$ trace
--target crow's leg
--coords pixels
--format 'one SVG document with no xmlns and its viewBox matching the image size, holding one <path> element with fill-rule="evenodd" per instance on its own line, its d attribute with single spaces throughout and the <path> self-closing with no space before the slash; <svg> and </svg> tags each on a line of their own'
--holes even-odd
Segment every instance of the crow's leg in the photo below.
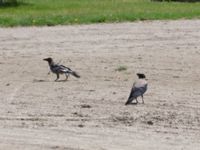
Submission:
<svg viewBox="0 0 200 150">
<path fill-rule="evenodd" d="M 142 96 L 141 94 L 142 100 L 143 105 L 144 103 L 143 94 Z"/>
<path fill-rule="evenodd" d="M 67 81 L 69 76 L 69 74 L 67 73 L 65 73 L 66 77 L 65 81 Z"/>
<path fill-rule="evenodd" d="M 59 74 L 57 72 L 56 76 L 57 74 L 57 77 L 55 81 L 57 81 L 59 78 Z"/>
<path fill-rule="evenodd" d="M 138 102 L 137 97 L 136 99 L 136 105 Z"/>
</svg>

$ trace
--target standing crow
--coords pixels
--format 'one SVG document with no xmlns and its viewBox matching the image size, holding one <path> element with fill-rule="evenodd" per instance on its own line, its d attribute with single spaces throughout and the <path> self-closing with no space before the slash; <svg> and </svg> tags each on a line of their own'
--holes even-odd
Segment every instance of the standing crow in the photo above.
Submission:
<svg viewBox="0 0 200 150">
<path fill-rule="evenodd" d="M 71 70 L 70 68 L 66 67 L 63 65 L 55 64 L 52 58 L 47 58 L 43 59 L 43 60 L 48 62 L 51 72 L 55 73 L 57 76 L 56 80 L 55 80 L 56 82 L 59 78 L 59 74 L 65 74 L 66 76 L 66 80 L 67 80 L 70 74 L 78 78 L 80 78 L 80 77 L 76 72 Z"/>
<path fill-rule="evenodd" d="M 142 98 L 143 103 L 144 103 L 143 96 L 144 93 L 146 92 L 148 83 L 147 82 L 145 75 L 140 73 L 137 73 L 138 79 L 139 77 L 138 81 L 134 82 L 133 85 L 132 89 L 130 93 L 130 95 L 126 103 L 124 104 L 126 105 L 130 104 L 135 98 L 136 100 L 136 104 L 138 103 L 137 98 L 137 97 L 141 96 Z"/>
</svg>

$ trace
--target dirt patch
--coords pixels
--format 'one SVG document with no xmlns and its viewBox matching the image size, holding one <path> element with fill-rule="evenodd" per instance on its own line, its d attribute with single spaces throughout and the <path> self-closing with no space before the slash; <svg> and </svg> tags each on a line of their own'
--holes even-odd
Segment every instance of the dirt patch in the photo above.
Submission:
<svg viewBox="0 0 200 150">
<path fill-rule="evenodd" d="M 49 27 L 7 28 L 0 28 L 0 100 L 0 134 L 0 148 L 5 149 L 66 149 L 105 150 L 160 149 L 168 150 L 191 149 L 198 150 L 200 145 L 200 77 L 200 20 L 180 20 L 178 21 L 150 21 L 130 23 L 64 26 Z M 130 91 L 137 72 L 146 74 L 149 83 L 147 92 L 144 97 L 144 105 L 139 97 L 139 104 L 124 106 Z M 49 72 L 48 64 L 42 60 L 47 57 L 52 57 L 55 61 L 68 67 L 80 74 L 80 80 L 71 76 L 66 82 L 54 82 L 56 76 Z M 66 76 L 61 76 L 60 81 L 64 80 Z"/>
</svg>

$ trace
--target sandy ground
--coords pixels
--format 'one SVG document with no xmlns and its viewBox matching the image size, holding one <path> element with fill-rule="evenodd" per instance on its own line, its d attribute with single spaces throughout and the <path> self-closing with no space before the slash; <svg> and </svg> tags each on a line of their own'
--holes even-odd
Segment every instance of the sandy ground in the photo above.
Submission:
<svg viewBox="0 0 200 150">
<path fill-rule="evenodd" d="M 131 23 L 103 24 L 93 25 L 58 26 L 52 27 L 0 28 L 0 143 L 0 149 L 7 150 L 17 149 L 38 150 L 56 149 L 67 150 L 146 150 L 199 150 L 200 144 L 200 26 L 200 20 L 180 20 L 178 21 L 150 21 Z M 145 104 L 125 106 L 126 101 L 137 72 L 144 72 L 148 79 L 149 87 L 145 97 Z M 80 80 L 71 76 L 67 82 L 54 82 L 56 76 L 52 73 L 48 75 L 49 68 L 46 62 L 41 59 L 50 57 L 76 71 L 81 75 Z M 128 69 L 123 71 L 115 71 L 121 66 Z"/>
</svg>

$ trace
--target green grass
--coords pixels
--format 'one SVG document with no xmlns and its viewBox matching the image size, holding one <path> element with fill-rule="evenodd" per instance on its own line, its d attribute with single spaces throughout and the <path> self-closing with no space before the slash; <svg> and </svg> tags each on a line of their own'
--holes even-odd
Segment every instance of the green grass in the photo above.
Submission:
<svg viewBox="0 0 200 150">
<path fill-rule="evenodd" d="M 127 69 L 127 67 L 125 66 L 120 66 L 114 70 L 120 72 L 122 71 L 126 71 Z"/>
<path fill-rule="evenodd" d="M 87 24 L 91 23 L 114 22 L 130 21 L 141 20 L 169 19 L 176 19 L 185 18 L 189 19 L 196 18 L 200 18 L 200 2 L 194 3 L 168 2 L 153 2 L 149 0 L 19 0 L 19 5 L 15 6 L 0 6 L 0 26 L 28 26 L 37 25 L 35 26 L 47 25 L 51 26 L 61 24 L 61 25 L 72 24 Z"/>
</svg>

